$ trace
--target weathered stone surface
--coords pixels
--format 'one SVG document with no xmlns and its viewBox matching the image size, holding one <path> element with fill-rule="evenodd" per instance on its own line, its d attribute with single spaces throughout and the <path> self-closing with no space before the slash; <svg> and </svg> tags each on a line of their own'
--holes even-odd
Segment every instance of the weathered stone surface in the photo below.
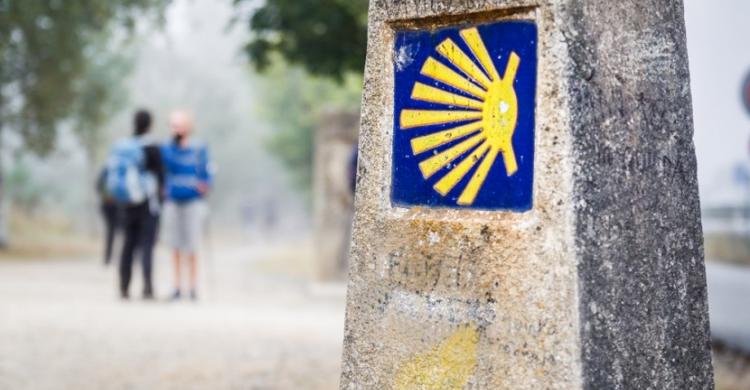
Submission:
<svg viewBox="0 0 750 390">
<path fill-rule="evenodd" d="M 572 0 L 372 0 L 370 10 L 369 42 L 360 138 L 360 160 L 348 297 L 342 389 L 472 388 L 477 389 L 713 389 L 703 258 L 682 2 L 649 0 L 612 2 Z M 428 29 L 456 25 L 471 25 L 507 19 L 534 20 L 538 30 L 538 50 L 533 209 L 523 213 L 455 208 L 396 207 L 391 202 L 392 145 L 394 124 L 393 89 L 393 40 L 397 29 Z"/>
<path fill-rule="evenodd" d="M 573 72 L 570 78 L 568 93 L 572 103 L 571 128 L 575 169 L 575 218 L 584 378 L 588 388 L 627 388 L 694 389 L 711 387 L 706 291 L 695 155 L 692 140 L 692 115 L 682 1 L 630 1 L 607 4 L 600 2 L 571 2 L 566 14 L 567 35 L 571 36 L 568 47 Z"/>
</svg>

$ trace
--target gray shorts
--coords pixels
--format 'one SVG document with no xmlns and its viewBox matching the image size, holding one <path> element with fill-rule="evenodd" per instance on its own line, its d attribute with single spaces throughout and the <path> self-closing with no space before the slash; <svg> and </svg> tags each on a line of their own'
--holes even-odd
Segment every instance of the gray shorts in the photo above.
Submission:
<svg viewBox="0 0 750 390">
<path fill-rule="evenodd" d="M 202 237 L 206 212 L 205 205 L 202 200 L 197 200 L 182 203 L 170 202 L 166 205 L 163 218 L 164 220 L 165 235 L 168 240 L 170 245 L 176 250 L 186 253 L 195 253 L 199 248 Z"/>
</svg>

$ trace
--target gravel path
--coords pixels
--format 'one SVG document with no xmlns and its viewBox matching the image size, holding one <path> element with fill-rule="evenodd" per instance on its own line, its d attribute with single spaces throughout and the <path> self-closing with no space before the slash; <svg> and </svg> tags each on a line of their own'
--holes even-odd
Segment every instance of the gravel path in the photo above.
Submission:
<svg viewBox="0 0 750 390">
<path fill-rule="evenodd" d="M 287 277 L 260 274 L 254 264 L 268 254 L 255 248 L 216 255 L 215 263 L 204 266 L 204 288 L 200 302 L 166 302 L 120 301 L 115 294 L 113 268 L 106 269 L 94 260 L 0 261 L 0 389 L 337 389 L 343 331 L 345 290 L 342 285 L 315 285 Z M 167 266 L 159 264 L 159 296 L 168 295 Z"/>
<path fill-rule="evenodd" d="M 104 267 L 95 259 L 66 259 L 30 261 L 0 260 L 0 389 L 115 389 L 189 389 L 312 390 L 337 388 L 343 335 L 345 289 L 343 285 L 312 284 L 278 271 L 300 265 L 299 258 L 287 261 L 271 248 L 248 248 L 223 250 L 203 265 L 201 298 L 199 302 L 144 302 L 138 299 L 123 302 L 117 298 L 114 269 Z M 715 336 L 727 338 L 723 342 L 745 344 L 747 333 L 744 293 L 750 276 L 745 270 L 709 262 L 708 273 L 712 323 Z M 165 253 L 159 253 L 157 268 L 157 289 L 160 297 L 168 297 L 170 281 Z M 718 379 L 740 377 L 727 371 L 722 356 L 716 356 Z M 736 382 L 745 384 L 727 389 L 746 388 L 747 371 Z M 131 291 L 136 298 L 141 287 L 137 277 Z M 308 250 L 300 246 L 301 257 Z M 290 256 L 288 248 L 280 253 Z"/>
</svg>

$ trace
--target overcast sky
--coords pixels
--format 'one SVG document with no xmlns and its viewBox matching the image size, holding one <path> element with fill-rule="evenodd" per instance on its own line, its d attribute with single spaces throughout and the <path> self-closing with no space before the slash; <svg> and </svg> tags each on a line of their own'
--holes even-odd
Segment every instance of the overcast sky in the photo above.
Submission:
<svg viewBox="0 0 750 390">
<path fill-rule="evenodd" d="M 750 138 L 750 115 L 743 108 L 740 97 L 741 84 L 750 70 L 750 45 L 747 40 L 750 35 L 750 0 L 685 0 L 686 15 L 695 123 L 695 140 L 699 165 L 699 180 L 702 198 L 706 200 L 718 196 L 730 173 L 730 168 L 738 161 L 748 161 L 748 142 Z"/>
</svg>

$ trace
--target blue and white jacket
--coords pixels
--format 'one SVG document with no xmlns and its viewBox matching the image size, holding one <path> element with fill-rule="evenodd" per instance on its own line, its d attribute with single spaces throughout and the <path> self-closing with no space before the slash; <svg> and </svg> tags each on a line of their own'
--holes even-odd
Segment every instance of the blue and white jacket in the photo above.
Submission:
<svg viewBox="0 0 750 390">
<path fill-rule="evenodd" d="M 200 183 L 204 183 L 209 186 L 212 184 L 212 176 L 207 146 L 193 141 L 189 141 L 187 146 L 180 146 L 173 142 L 168 143 L 163 145 L 161 150 L 166 173 L 166 195 L 167 199 L 175 202 L 182 203 L 200 199 L 203 195 L 199 192 L 198 187 Z"/>
</svg>

